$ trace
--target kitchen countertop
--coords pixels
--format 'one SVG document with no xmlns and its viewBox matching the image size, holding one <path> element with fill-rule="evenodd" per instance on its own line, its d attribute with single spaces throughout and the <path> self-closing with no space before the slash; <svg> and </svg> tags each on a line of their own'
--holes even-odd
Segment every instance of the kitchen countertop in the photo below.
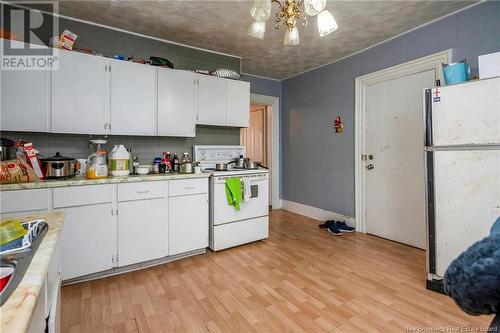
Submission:
<svg viewBox="0 0 500 333">
<path fill-rule="evenodd" d="M 134 175 L 118 177 L 110 177 L 102 179 L 87 179 L 83 177 L 78 177 L 62 180 L 44 180 L 37 182 L 9 184 L 0 184 L 0 191 L 49 188 L 87 185 L 110 184 L 123 183 L 168 180 L 185 179 L 196 178 L 206 178 L 210 177 L 211 173 L 189 174 L 179 174 L 158 174 L 138 175 Z"/>
<path fill-rule="evenodd" d="M 32 260 L 21 281 L 17 287 L 7 300 L 0 308 L 1 316 L 0 331 L 5 332 L 26 332 L 30 324 L 42 286 L 46 278 L 50 262 L 58 241 L 64 222 L 64 213 L 59 212 L 40 215 L 17 217 L 23 220 L 30 220 L 40 218 L 44 218 L 49 228 L 32 259 Z"/>
</svg>

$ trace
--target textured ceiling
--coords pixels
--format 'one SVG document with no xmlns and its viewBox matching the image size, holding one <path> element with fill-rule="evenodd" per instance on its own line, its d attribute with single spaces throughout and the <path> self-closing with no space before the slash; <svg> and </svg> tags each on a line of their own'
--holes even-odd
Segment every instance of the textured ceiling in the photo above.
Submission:
<svg viewBox="0 0 500 333">
<path fill-rule="evenodd" d="M 273 26 L 273 16 L 277 6 L 273 3 L 273 13 L 267 24 L 266 36 L 264 40 L 255 39 L 248 36 L 247 31 L 252 20 L 249 11 L 252 1 L 128 1 L 122 0 L 100 1 L 67 1 L 60 1 L 60 13 L 69 16 L 189 45 L 239 56 L 243 58 L 243 72 L 273 78 L 282 79 L 336 60 L 464 7 L 470 5 L 472 1 L 329 1 L 327 7 L 338 21 L 339 29 L 326 37 L 320 38 L 317 31 L 316 17 L 310 18 L 309 25 L 305 27 L 299 26 L 301 42 L 299 46 L 283 46 L 284 29 L 276 31 Z"/>
</svg>

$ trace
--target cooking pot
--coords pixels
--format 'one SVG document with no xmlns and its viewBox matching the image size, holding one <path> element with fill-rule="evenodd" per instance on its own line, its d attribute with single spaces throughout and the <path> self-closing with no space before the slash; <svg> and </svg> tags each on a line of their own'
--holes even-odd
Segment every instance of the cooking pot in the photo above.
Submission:
<svg viewBox="0 0 500 333">
<path fill-rule="evenodd" d="M 41 161 L 43 171 L 46 178 L 53 179 L 66 178 L 74 177 L 76 173 L 76 160 L 73 158 L 62 156 L 58 151 L 54 156 L 46 158 L 42 158 Z"/>
<path fill-rule="evenodd" d="M 16 158 L 16 149 L 14 141 L 4 138 L 0 138 L 0 160 L 2 161 L 11 160 Z"/>
<path fill-rule="evenodd" d="M 217 171 L 227 171 L 228 169 L 228 164 L 222 163 L 217 163 L 215 169 Z"/>
</svg>

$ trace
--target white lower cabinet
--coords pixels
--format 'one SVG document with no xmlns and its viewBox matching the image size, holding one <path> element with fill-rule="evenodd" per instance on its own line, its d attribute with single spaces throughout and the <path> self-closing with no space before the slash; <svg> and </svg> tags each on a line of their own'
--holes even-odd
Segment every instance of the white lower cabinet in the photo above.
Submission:
<svg viewBox="0 0 500 333">
<path fill-rule="evenodd" d="M 195 250 L 206 248 L 208 245 L 208 194 L 197 194 L 193 195 L 175 196 L 169 198 L 169 243 L 169 255 L 173 255 Z"/>
<path fill-rule="evenodd" d="M 62 279 L 66 280 L 110 269 L 114 266 L 116 251 L 116 217 L 114 213 L 115 189 L 114 185 L 102 185 L 78 186 L 53 189 L 53 206 L 55 211 L 63 211 L 66 215 L 62 235 L 61 263 Z"/>
<path fill-rule="evenodd" d="M 168 224 L 166 211 L 167 207 L 166 201 L 163 197 L 156 199 L 152 199 L 122 202 L 118 202 L 118 266 L 124 266 L 167 256 L 168 252 L 167 242 Z"/>
<path fill-rule="evenodd" d="M 111 214 L 113 207 L 112 203 L 99 204 L 77 207 L 66 208 L 58 210 L 65 212 L 65 221 L 62 236 L 62 262 L 61 266 L 63 280 L 70 279 L 106 270 L 113 267 L 114 255 L 116 254 L 115 219 Z"/>
</svg>

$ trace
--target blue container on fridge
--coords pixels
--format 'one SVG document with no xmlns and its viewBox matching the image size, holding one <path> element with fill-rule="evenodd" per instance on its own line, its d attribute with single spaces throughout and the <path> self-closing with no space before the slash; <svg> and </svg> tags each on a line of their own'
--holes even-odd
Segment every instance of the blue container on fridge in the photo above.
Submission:
<svg viewBox="0 0 500 333">
<path fill-rule="evenodd" d="M 446 84 L 456 84 L 461 83 L 467 81 L 468 77 L 469 69 L 468 64 L 464 62 L 460 62 L 458 63 L 450 64 L 446 66 L 443 66 L 443 72 Z"/>
</svg>

